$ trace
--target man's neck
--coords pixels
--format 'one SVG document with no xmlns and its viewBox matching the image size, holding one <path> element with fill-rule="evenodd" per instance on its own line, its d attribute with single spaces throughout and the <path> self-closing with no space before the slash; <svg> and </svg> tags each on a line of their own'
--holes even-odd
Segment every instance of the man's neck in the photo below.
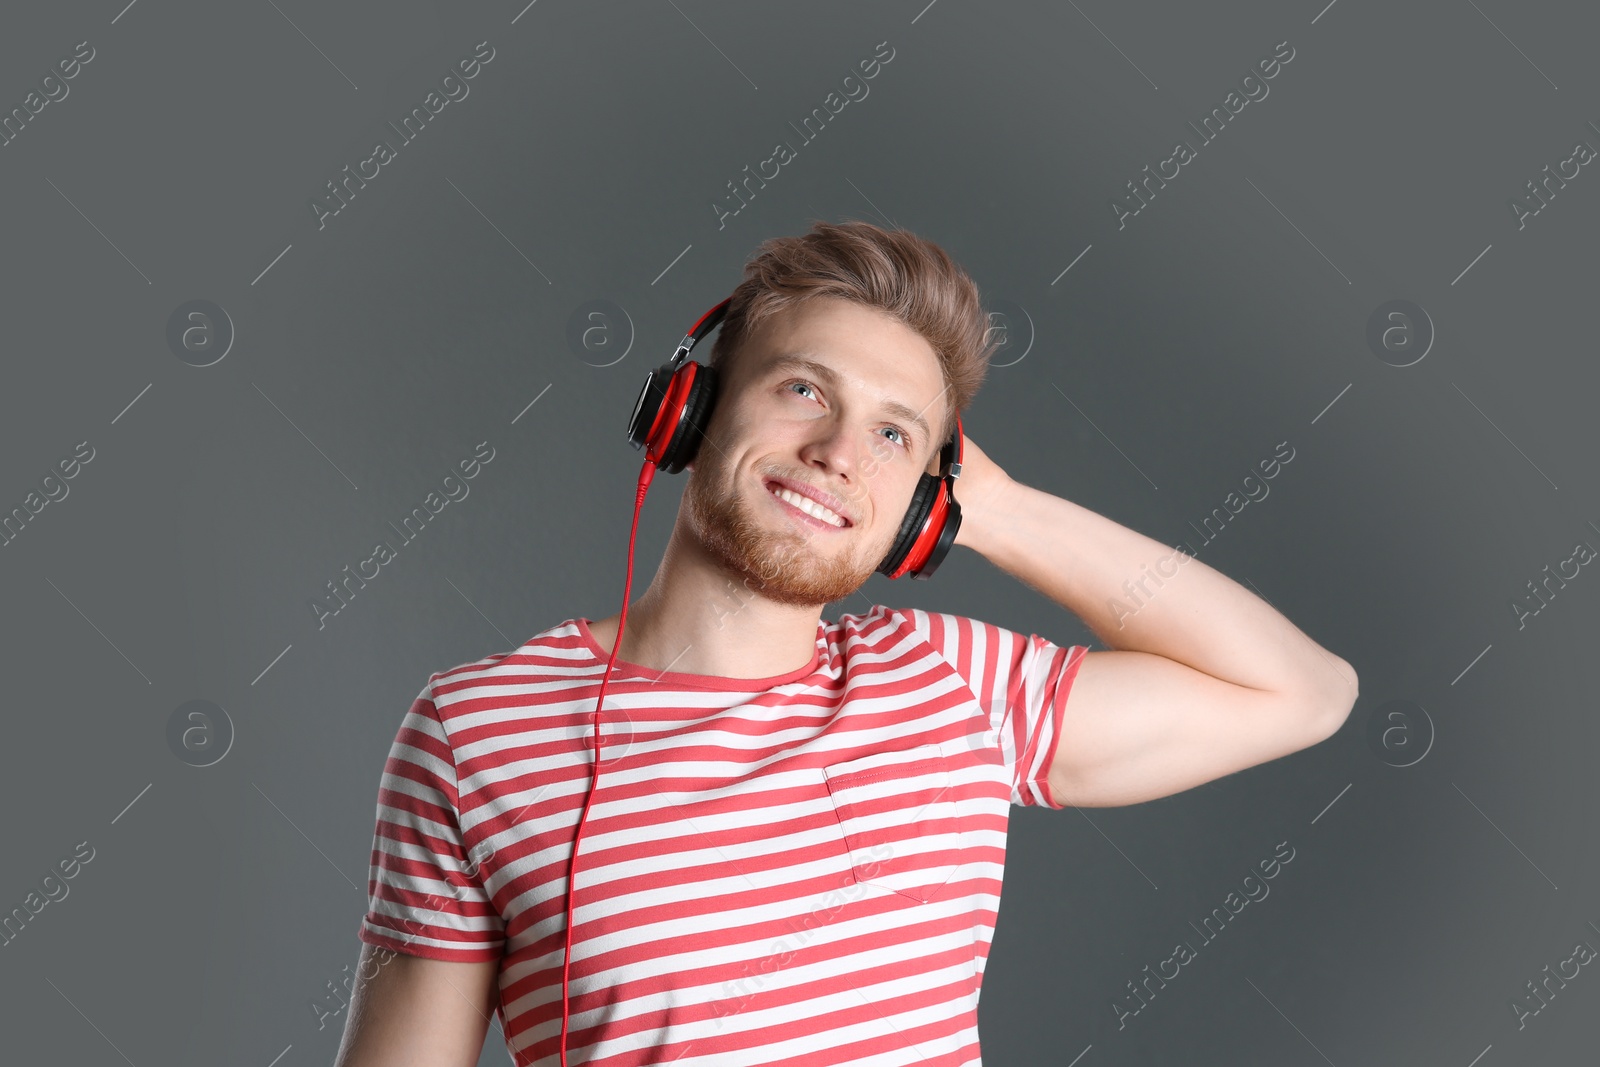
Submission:
<svg viewBox="0 0 1600 1067">
<path fill-rule="evenodd" d="M 661 563 L 647 591 L 629 604 L 618 659 L 654 670 L 732 678 L 763 678 L 789 674 L 804 667 L 811 661 L 824 605 L 798 606 L 776 603 L 753 592 L 739 579 L 732 578 L 684 532 L 675 528 Z M 609 656 L 616 638 L 618 614 L 589 623 L 598 644 Z"/>
</svg>

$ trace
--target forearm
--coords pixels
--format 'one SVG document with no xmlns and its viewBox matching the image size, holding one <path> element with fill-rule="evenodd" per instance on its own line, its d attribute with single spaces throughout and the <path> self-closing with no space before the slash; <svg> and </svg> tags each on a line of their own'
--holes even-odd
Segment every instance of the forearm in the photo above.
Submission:
<svg viewBox="0 0 1600 1067">
<path fill-rule="evenodd" d="M 1000 568 L 1080 617 L 1101 642 L 1110 648 L 1153 653 L 1238 685 L 1270 691 L 1355 692 L 1355 673 L 1348 663 L 1324 649 L 1252 591 L 1191 556 L 1119 524 L 1077 504 L 1013 480 L 1006 480 L 971 517 L 963 513 L 962 541 Z"/>
</svg>

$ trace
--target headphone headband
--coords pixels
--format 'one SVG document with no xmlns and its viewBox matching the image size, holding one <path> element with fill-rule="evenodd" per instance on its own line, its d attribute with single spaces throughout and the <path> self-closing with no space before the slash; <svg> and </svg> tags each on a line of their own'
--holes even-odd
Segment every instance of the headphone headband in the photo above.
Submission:
<svg viewBox="0 0 1600 1067">
<path fill-rule="evenodd" d="M 703 337 L 720 324 L 731 301 L 731 296 L 705 313 L 691 328 L 679 344 L 668 364 L 675 371 L 689 353 Z"/>
</svg>

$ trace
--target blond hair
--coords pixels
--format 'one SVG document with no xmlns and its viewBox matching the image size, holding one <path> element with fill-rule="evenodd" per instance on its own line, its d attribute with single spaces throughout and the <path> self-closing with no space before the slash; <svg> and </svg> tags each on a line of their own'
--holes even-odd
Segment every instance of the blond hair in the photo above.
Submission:
<svg viewBox="0 0 1600 1067">
<path fill-rule="evenodd" d="M 805 235 L 776 237 L 764 241 L 744 267 L 744 280 L 735 288 L 707 363 L 720 369 L 763 320 L 784 309 L 821 296 L 838 297 L 887 312 L 926 340 L 939 360 L 949 400 L 933 446 L 941 446 L 953 432 L 956 414 L 965 410 L 981 387 L 998 341 L 993 338 L 976 283 L 941 247 L 904 229 L 886 230 L 866 221 L 853 219 L 837 224 L 816 220 Z"/>
</svg>

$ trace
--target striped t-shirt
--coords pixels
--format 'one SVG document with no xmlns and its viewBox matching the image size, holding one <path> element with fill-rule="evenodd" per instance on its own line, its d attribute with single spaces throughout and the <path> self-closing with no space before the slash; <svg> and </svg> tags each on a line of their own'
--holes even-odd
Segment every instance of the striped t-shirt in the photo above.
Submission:
<svg viewBox="0 0 1600 1067">
<path fill-rule="evenodd" d="M 1072 681 L 1086 651 L 962 616 L 881 606 L 819 624 L 812 663 L 784 675 L 749 680 L 655 670 L 617 660 L 605 692 L 601 776 L 580 841 L 573 919 L 567 1050 L 569 1064 L 737 1067 L 760 1064 L 950 1067 L 980 1064 L 976 1007 L 1000 898 L 1010 806 L 1057 807 L 1047 779 Z M 362 941 L 393 951 L 448 961 L 498 960 L 499 1020 L 514 1064 L 559 1065 L 567 870 L 593 767 L 593 711 L 608 656 L 581 617 L 537 634 L 517 649 L 432 674 L 404 717 L 382 773 Z"/>
</svg>

